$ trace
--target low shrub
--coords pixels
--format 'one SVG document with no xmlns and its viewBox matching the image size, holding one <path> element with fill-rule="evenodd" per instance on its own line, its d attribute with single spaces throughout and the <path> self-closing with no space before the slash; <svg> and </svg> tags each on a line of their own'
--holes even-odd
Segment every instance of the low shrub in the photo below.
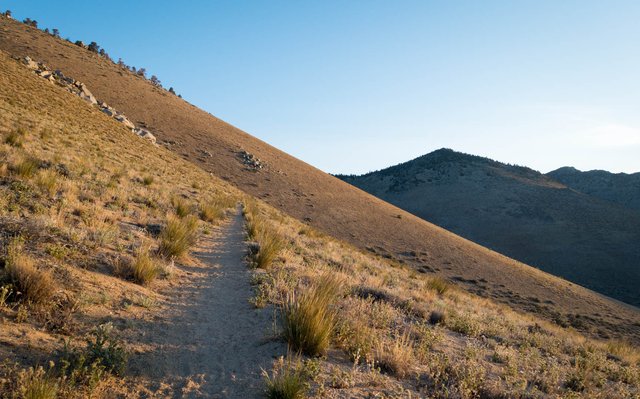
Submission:
<svg viewBox="0 0 640 399">
<path fill-rule="evenodd" d="M 189 216 L 184 218 L 169 217 L 166 225 L 161 232 L 159 236 L 159 246 L 158 253 L 165 258 L 180 257 L 185 255 L 192 246 L 196 243 L 198 236 L 198 221 L 194 216 Z"/>
</svg>

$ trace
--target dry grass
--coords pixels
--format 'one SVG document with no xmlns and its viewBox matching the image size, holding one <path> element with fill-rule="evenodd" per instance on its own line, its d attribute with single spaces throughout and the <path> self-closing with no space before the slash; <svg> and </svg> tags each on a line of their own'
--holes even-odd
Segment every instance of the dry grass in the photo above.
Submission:
<svg viewBox="0 0 640 399">
<path fill-rule="evenodd" d="M 37 171 L 39 167 L 39 162 L 35 159 L 27 156 L 22 158 L 9 167 L 12 173 L 23 178 L 30 178 L 34 176 Z"/>
<path fill-rule="evenodd" d="M 169 217 L 165 226 L 159 236 L 159 244 L 158 253 L 165 258 L 183 257 L 196 242 L 198 237 L 198 220 L 192 216 L 182 218 Z"/>
<path fill-rule="evenodd" d="M 15 394 L 22 399 L 55 399 L 58 397 L 59 385 L 57 380 L 51 376 L 41 367 L 37 367 L 35 368 L 30 368 L 19 373 L 18 377 L 18 381 Z"/>
<path fill-rule="evenodd" d="M 329 346 L 331 337 L 335 324 L 336 313 L 332 306 L 341 290 L 342 283 L 333 276 L 325 275 L 313 286 L 298 294 L 292 293 L 284 305 L 282 309 L 284 329 L 283 334 L 292 349 L 310 356 L 315 356 L 323 354 Z"/>
<path fill-rule="evenodd" d="M 271 375 L 264 371 L 263 372 L 266 387 L 265 392 L 265 397 L 269 399 L 304 399 L 308 390 L 308 385 L 305 374 L 303 364 L 299 358 L 288 356 L 286 360 L 281 356 L 274 367 Z"/>
<path fill-rule="evenodd" d="M 258 244 L 250 248 L 250 255 L 255 267 L 263 269 L 269 268 L 278 255 L 284 249 L 285 242 L 280 233 L 273 227 L 271 223 L 267 221 L 257 213 L 247 214 L 245 211 L 245 216 L 247 220 L 246 226 L 249 239 L 253 240 Z"/>
<path fill-rule="evenodd" d="M 23 252 L 23 245 L 20 239 L 14 239 L 10 244 L 7 250 L 7 256 L 5 262 L 5 268 L 4 272 L 9 281 L 14 284 L 18 292 L 16 294 L 20 298 L 32 303 L 41 305 L 50 302 L 55 292 L 55 285 L 51 276 L 48 272 L 36 269 L 34 260 Z"/>
<path fill-rule="evenodd" d="M 155 260 L 151 257 L 149 247 L 147 246 L 142 246 L 138 249 L 134 259 L 130 266 L 129 274 L 134 281 L 140 284 L 145 285 L 150 283 L 160 274 L 160 269 L 157 265 Z"/>
<path fill-rule="evenodd" d="M 386 341 L 380 341 L 375 352 L 375 358 L 377 366 L 384 372 L 389 373 L 400 378 L 406 377 L 410 372 L 415 362 L 413 344 L 408 334 L 403 334 L 390 342 Z"/>
<path fill-rule="evenodd" d="M 200 217 L 204 222 L 214 223 L 224 218 L 225 214 L 225 208 L 220 202 L 212 200 L 202 204 L 200 204 Z"/>
<path fill-rule="evenodd" d="M 52 196 L 57 192 L 59 185 L 59 175 L 53 170 L 42 170 L 36 175 L 35 182 L 42 193 Z"/>
<path fill-rule="evenodd" d="M 192 210 L 192 205 L 185 199 L 175 195 L 172 199 L 172 205 L 174 206 L 176 215 L 183 218 L 191 214 Z"/>
<path fill-rule="evenodd" d="M 438 293 L 438 294 L 443 295 L 449 290 L 450 286 L 450 284 L 444 279 L 438 276 L 436 276 L 429 279 L 426 285 L 427 287 L 428 288 Z"/>
</svg>

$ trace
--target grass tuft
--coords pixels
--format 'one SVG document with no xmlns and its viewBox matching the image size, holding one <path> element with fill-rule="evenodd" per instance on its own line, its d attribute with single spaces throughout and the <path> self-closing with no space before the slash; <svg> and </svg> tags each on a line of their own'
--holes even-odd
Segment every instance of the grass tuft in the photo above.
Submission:
<svg viewBox="0 0 640 399">
<path fill-rule="evenodd" d="M 328 274 L 321 277 L 315 285 L 297 295 L 291 294 L 287 299 L 283 306 L 284 336 L 292 349 L 310 356 L 317 356 L 323 354 L 329 346 L 331 337 L 335 324 L 336 313 L 332 306 L 342 288 L 342 282 L 333 276 Z"/>
<path fill-rule="evenodd" d="M 178 196 L 174 196 L 171 201 L 173 206 L 174 206 L 176 215 L 183 218 L 191 214 L 192 208 L 190 203 L 184 199 Z"/>
<path fill-rule="evenodd" d="M 271 376 L 267 373 L 263 371 L 266 385 L 265 395 L 267 399 L 301 399 L 305 397 L 308 389 L 307 377 L 302 362 L 297 358 L 293 361 L 289 356 L 285 362 L 284 357 L 280 357 L 273 371 Z"/>
<path fill-rule="evenodd" d="M 200 218 L 206 222 L 213 223 L 225 217 L 225 207 L 217 201 L 210 201 L 200 205 Z"/>
<path fill-rule="evenodd" d="M 39 162 L 35 159 L 30 157 L 26 157 L 13 164 L 10 168 L 13 173 L 23 178 L 30 178 L 34 176 L 37 171 L 39 167 Z"/>
<path fill-rule="evenodd" d="M 169 217 L 166 225 L 161 232 L 159 238 L 160 242 L 158 252 L 162 257 L 169 258 L 184 256 L 197 241 L 198 220 L 193 216 L 189 216 L 184 218 Z"/>
<path fill-rule="evenodd" d="M 426 284 L 428 288 L 436 292 L 441 295 L 443 295 L 449 290 L 450 286 L 450 284 L 444 279 L 438 276 L 437 276 L 430 278 Z"/>
<path fill-rule="evenodd" d="M 55 378 L 52 377 L 41 367 L 25 369 L 18 376 L 17 397 L 25 399 L 55 399 L 58 395 L 59 385 Z"/>
<path fill-rule="evenodd" d="M 159 274 L 160 270 L 156 265 L 149 252 L 149 247 L 140 247 L 137 252 L 136 257 L 131 265 L 131 273 L 133 280 L 139 284 L 146 285 L 153 281 Z"/>
<path fill-rule="evenodd" d="M 37 304 L 43 304 L 49 301 L 53 297 L 55 290 L 54 281 L 48 272 L 38 270 L 35 266 L 33 259 L 24 253 L 21 239 L 16 238 L 8 246 L 4 272 L 9 281 L 13 284 L 25 300 Z"/>
<path fill-rule="evenodd" d="M 383 372 L 393 375 L 399 378 L 403 378 L 408 375 L 414 363 L 414 357 L 412 344 L 408 334 L 405 334 L 396 339 L 390 344 L 384 341 L 379 342 L 374 356 L 377 364 Z"/>
</svg>

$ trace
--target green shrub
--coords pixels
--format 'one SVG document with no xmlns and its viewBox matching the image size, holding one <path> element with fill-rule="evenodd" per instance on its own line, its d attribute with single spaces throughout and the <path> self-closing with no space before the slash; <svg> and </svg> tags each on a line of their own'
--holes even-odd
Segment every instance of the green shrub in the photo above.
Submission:
<svg viewBox="0 0 640 399">
<path fill-rule="evenodd" d="M 166 258 L 176 257 L 180 257 L 186 254 L 191 247 L 196 243 L 198 236 L 197 231 L 198 225 L 198 221 L 194 216 L 189 216 L 181 219 L 173 217 L 169 217 L 166 225 L 161 232 L 159 236 L 160 243 L 158 251 L 160 255 Z"/>
<path fill-rule="evenodd" d="M 6 277 L 16 288 L 21 294 L 24 299 L 35 304 L 43 304 L 48 301 L 53 297 L 55 290 L 54 281 L 49 273 L 36 268 L 33 259 L 24 253 L 21 239 L 14 239 L 8 246 L 4 272 Z"/>
<path fill-rule="evenodd" d="M 145 176 L 142 180 L 142 182 L 144 186 L 148 186 L 152 185 L 154 181 L 154 177 L 152 176 Z"/>
<path fill-rule="evenodd" d="M 274 369 L 271 376 L 264 371 L 263 374 L 265 379 L 266 387 L 265 396 L 269 399 L 301 399 L 305 397 L 308 390 L 307 376 L 302 363 L 299 359 L 293 360 L 289 357 L 286 361 L 281 357 L 277 365 Z"/>
<path fill-rule="evenodd" d="M 331 275 L 324 275 L 317 284 L 297 295 L 293 294 L 288 297 L 282 308 L 284 328 L 283 334 L 292 349 L 310 356 L 315 356 L 323 354 L 329 346 L 331 337 L 335 324 L 335 311 L 332 306 L 341 288 L 341 282 Z"/>
<path fill-rule="evenodd" d="M 84 384 L 91 386 L 95 386 L 101 379 L 105 372 L 111 373 L 118 376 L 123 376 L 128 362 L 128 354 L 121 342 L 113 333 L 113 328 L 112 324 L 109 323 L 98 326 L 92 333 L 92 337 L 88 339 L 84 350 L 70 350 L 67 342 L 65 342 L 65 347 L 61 356 L 62 374 L 66 376 L 68 381 L 71 385 Z"/>
</svg>

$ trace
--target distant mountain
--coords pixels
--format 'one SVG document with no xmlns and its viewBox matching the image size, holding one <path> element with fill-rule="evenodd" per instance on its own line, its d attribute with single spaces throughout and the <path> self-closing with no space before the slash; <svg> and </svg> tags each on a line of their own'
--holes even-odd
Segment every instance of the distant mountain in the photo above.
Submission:
<svg viewBox="0 0 640 399">
<path fill-rule="evenodd" d="M 571 173 L 564 168 L 546 175 L 525 167 L 504 164 L 487 158 L 441 149 L 407 162 L 378 171 L 359 176 L 338 176 L 343 180 L 422 218 L 489 248 L 617 299 L 638 306 L 640 302 L 640 213 L 636 205 L 640 199 L 631 188 L 625 187 L 621 177 L 605 172 Z M 609 192 L 604 188 L 608 185 L 616 187 Z"/>
<path fill-rule="evenodd" d="M 616 174 L 601 170 L 595 170 L 583 172 L 571 167 L 564 167 L 548 173 L 547 176 L 573 189 L 589 195 L 609 201 L 614 202 L 629 208 L 640 210 L 640 173 L 629 174 L 621 173 Z"/>
</svg>

